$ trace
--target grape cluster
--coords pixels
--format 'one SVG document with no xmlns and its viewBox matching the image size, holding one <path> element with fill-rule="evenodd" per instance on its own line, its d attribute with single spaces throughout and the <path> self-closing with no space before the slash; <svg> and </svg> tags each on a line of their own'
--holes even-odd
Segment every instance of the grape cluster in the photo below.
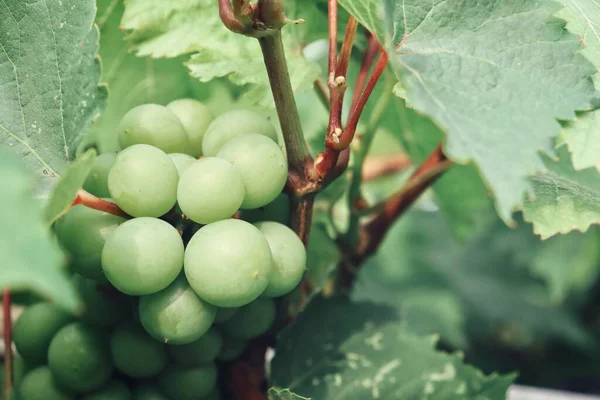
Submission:
<svg viewBox="0 0 600 400">
<path fill-rule="evenodd" d="M 287 176 L 287 160 L 277 142 L 277 134 L 270 122 L 252 111 L 235 110 L 214 118 L 204 105 L 194 100 L 181 99 L 164 106 L 149 104 L 135 107 L 124 116 L 119 126 L 118 139 L 122 150 L 117 154 L 101 154 L 84 186 L 91 193 L 113 201 L 132 218 L 126 219 L 77 205 L 54 225 L 58 238 L 69 255 L 73 282 L 85 307 L 75 318 L 46 301 L 27 307 L 14 326 L 14 341 L 19 354 L 30 368 L 18 388 L 23 400 L 83 399 L 88 400 L 206 400 L 218 398 L 216 387 L 218 364 L 236 359 L 244 350 L 248 341 L 267 332 L 275 320 L 276 308 L 273 298 L 287 294 L 297 286 L 305 270 L 306 254 L 302 243 L 286 224 L 290 202 L 282 192 Z M 164 214 L 179 215 L 177 229 Z"/>
</svg>

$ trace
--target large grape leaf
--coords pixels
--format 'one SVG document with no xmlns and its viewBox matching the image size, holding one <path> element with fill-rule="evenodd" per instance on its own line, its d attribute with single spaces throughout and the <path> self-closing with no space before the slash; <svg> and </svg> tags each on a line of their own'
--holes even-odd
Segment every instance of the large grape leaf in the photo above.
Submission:
<svg viewBox="0 0 600 400">
<path fill-rule="evenodd" d="M 425 3 L 419 0 L 340 0 L 347 9 L 356 11 L 358 19 L 381 36 L 381 19 L 386 21 L 387 35 L 379 38 L 385 42 L 391 56 L 391 62 L 401 83 L 396 93 L 410 106 L 431 117 L 446 133 L 445 151 L 450 158 L 459 163 L 475 162 L 495 196 L 497 211 L 505 221 L 510 222 L 513 209 L 523 203 L 525 193 L 531 191 L 530 176 L 544 167 L 538 151 L 553 154 L 552 139 L 561 129 L 557 119 L 568 120 L 575 118 L 575 111 L 590 109 L 595 93 L 591 77 L 596 69 L 579 53 L 580 43 L 577 37 L 567 32 L 562 22 L 551 17 L 561 6 L 555 2 L 535 0 L 487 0 L 474 3 L 469 0 L 435 0 Z"/>
<path fill-rule="evenodd" d="M 500 326 L 513 326 L 525 337 L 535 337 L 537 341 L 557 339 L 582 347 L 589 345 L 589 336 L 580 324 L 552 302 L 549 289 L 530 273 L 538 261 L 533 255 L 547 248 L 525 223 L 515 229 L 510 229 L 499 221 L 475 238 L 465 243 L 456 242 L 440 214 L 413 210 L 401 220 L 390 231 L 378 253 L 361 268 L 353 294 L 353 300 L 366 300 L 397 307 L 406 317 L 408 329 L 419 334 L 439 333 L 444 343 L 459 347 L 467 342 L 466 331 L 476 329 L 479 339 L 493 336 Z M 563 274 L 580 273 L 569 269 Z"/>
<path fill-rule="evenodd" d="M 252 102 L 267 107 L 274 106 L 265 68 L 258 41 L 231 32 L 224 27 L 218 16 L 218 2 L 211 0 L 174 0 L 170 1 L 154 0 L 129 0 L 126 5 L 126 10 L 122 20 L 122 26 L 131 32 L 129 38 L 134 44 L 134 48 L 139 56 L 147 55 L 155 58 L 179 56 L 183 54 L 192 54 L 187 64 L 193 76 L 201 81 L 206 82 L 218 77 L 228 76 L 233 83 L 241 86 L 248 85 L 247 97 Z M 293 90 L 312 89 L 314 81 L 319 74 L 318 66 L 305 60 L 301 54 L 303 36 L 309 35 L 311 22 L 309 17 L 306 26 L 292 26 L 284 28 L 283 33 Z M 290 18 L 299 15 L 318 15 L 313 3 L 297 1 L 287 7 Z"/>
<path fill-rule="evenodd" d="M 368 303 L 353 303 L 344 297 L 325 298 L 316 295 L 294 322 L 280 334 L 277 351 L 271 367 L 273 383 L 313 398 L 337 400 L 404 398 L 446 399 L 471 398 L 505 399 L 507 390 L 514 377 L 493 375 L 487 377 L 473 367 L 464 364 L 460 355 L 451 355 L 435 350 L 435 338 L 416 337 L 407 332 L 393 309 Z"/>
<path fill-rule="evenodd" d="M 600 172 L 593 167 L 577 172 L 573 167 L 568 153 L 563 147 L 559 151 L 560 160 L 556 161 L 544 157 L 545 170 L 537 174 L 533 179 L 534 193 L 524 206 L 524 215 L 526 221 L 533 223 L 535 233 L 545 239 L 560 233 L 564 234 L 576 230 L 584 232 L 592 225 L 600 223 Z"/>
<path fill-rule="evenodd" d="M 0 207 L 0 254 L 2 258 L 2 268 L 0 268 L 0 288 L 8 288 L 16 290 L 31 290 L 44 297 L 51 299 L 64 308 L 74 311 L 78 304 L 78 300 L 63 268 L 64 257 L 58 245 L 52 236 L 44 219 L 42 211 L 32 195 L 32 177 L 23 164 L 17 157 L 4 147 L 0 147 Z"/>
<path fill-rule="evenodd" d="M 0 4 L 1 25 L 0 32 L 0 79 L 3 83 L 0 87 L 0 142 L 13 148 L 40 179 L 36 189 L 36 195 L 46 195 L 58 175 L 74 157 L 78 144 L 89 125 L 103 107 L 106 95 L 106 88 L 98 86 L 100 74 L 100 65 L 96 55 L 98 40 L 98 31 L 93 25 L 95 13 L 95 0 L 70 1 L 50 0 L 39 2 L 29 2 L 18 0 L 7 0 Z"/>
</svg>

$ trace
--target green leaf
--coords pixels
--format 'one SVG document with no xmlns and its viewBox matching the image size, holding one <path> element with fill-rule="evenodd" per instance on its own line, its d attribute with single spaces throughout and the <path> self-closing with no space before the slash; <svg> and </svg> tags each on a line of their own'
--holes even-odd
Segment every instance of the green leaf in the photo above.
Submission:
<svg viewBox="0 0 600 400">
<path fill-rule="evenodd" d="M 385 16 L 388 31 L 383 40 L 389 50 L 392 65 L 401 83 L 396 93 L 405 99 L 408 106 L 430 116 L 446 133 L 445 152 L 453 160 L 462 164 L 474 162 L 496 197 L 496 209 L 504 221 L 510 222 L 513 209 L 523 203 L 525 193 L 531 190 L 530 176 L 544 167 L 538 151 L 553 154 L 552 139 L 561 132 L 557 119 L 568 120 L 575 118 L 575 111 L 590 109 L 595 93 L 591 78 L 596 69 L 579 53 L 581 45 L 577 37 L 567 32 L 562 22 L 550 16 L 561 6 L 553 2 L 533 0 L 505 0 L 480 2 L 476 4 L 468 0 L 436 0 L 425 4 L 420 0 L 383 0 L 385 7 L 381 10 L 379 0 L 369 0 L 364 3 L 359 20 L 370 24 L 379 17 Z M 341 3 L 348 7 L 365 0 L 346 0 Z"/>
<path fill-rule="evenodd" d="M 510 229 L 499 221 L 477 237 L 465 243 L 458 243 L 451 235 L 447 225 L 439 214 L 414 211 L 404 216 L 390 231 L 378 253 L 361 268 L 353 294 L 354 299 L 371 301 L 396 307 L 406 318 L 408 330 L 418 333 L 439 333 L 444 342 L 456 346 L 464 344 L 467 330 L 477 332 L 476 339 L 487 338 L 496 333 L 499 326 L 512 326 L 519 332 L 520 340 L 528 341 L 534 338 L 538 344 L 544 340 L 558 339 L 582 347 L 589 345 L 589 335 L 579 322 L 551 301 L 548 288 L 529 272 L 533 270 L 534 254 L 547 246 L 534 235 L 526 224 L 521 224 L 518 229 Z M 419 303 L 424 311 L 413 316 Z"/>
<path fill-rule="evenodd" d="M 0 54 L 0 78 L 3 83 L 0 90 L 0 142 L 12 147 L 34 172 L 39 179 L 35 195 L 47 195 L 59 174 L 75 156 L 78 144 L 92 121 L 103 107 L 106 96 L 106 88 L 98 86 L 100 74 L 100 64 L 96 56 L 98 41 L 98 31 L 93 25 L 95 13 L 95 0 L 72 1 L 50 0 L 42 2 L 27 2 L 19 0 L 6 0 L 0 6 L 0 13 L 4 16 L 0 39 L 2 50 Z"/>
<path fill-rule="evenodd" d="M 90 149 L 77 158 L 75 162 L 70 165 L 54 188 L 49 200 L 45 207 L 45 218 L 48 224 L 51 225 L 68 212 L 79 191 L 82 187 L 87 177 L 91 171 L 94 165 L 96 157 L 96 150 Z"/>
<path fill-rule="evenodd" d="M 233 33 L 226 29 L 219 18 L 218 3 L 212 0 L 199 0 L 192 2 L 183 0 L 163 1 L 132 0 L 128 2 L 122 22 L 123 28 L 131 32 L 128 38 L 132 41 L 139 56 L 150 56 L 154 58 L 169 57 L 191 54 L 191 58 L 187 64 L 193 76 L 204 82 L 220 77 L 228 76 L 233 83 L 240 86 L 248 85 L 246 96 L 251 103 L 273 108 L 274 104 L 260 48 L 257 40 Z M 308 35 L 311 24 L 310 19 L 306 26 L 289 26 L 283 29 L 285 47 L 292 85 L 295 91 L 312 89 L 314 80 L 320 73 L 318 66 L 305 60 L 301 54 L 302 45 L 301 40 Z M 294 18 L 298 15 L 317 15 L 314 4 L 299 1 L 288 8 L 289 18 Z"/>
<path fill-rule="evenodd" d="M 31 290 L 44 297 L 49 298 L 64 308 L 74 311 L 78 305 L 78 299 L 68 280 L 66 273 L 62 268 L 64 259 L 61 250 L 51 234 L 44 220 L 41 210 L 31 194 L 33 180 L 29 172 L 11 151 L 0 147 L 0 180 L 2 184 L 0 191 L 0 249 L 3 266 L 0 270 L 0 287 L 15 290 Z"/>
<path fill-rule="evenodd" d="M 548 158 L 544 159 L 546 170 L 539 173 L 532 179 L 534 188 L 533 196 L 524 204 L 524 216 L 526 221 L 533 223 L 535 233 L 545 239 L 560 233 L 564 234 L 575 230 L 585 232 L 591 225 L 600 223 L 600 174 L 598 170 L 592 168 L 577 172 L 573 167 L 568 153 L 563 147 L 559 151 L 560 160 L 554 161 Z"/>
<path fill-rule="evenodd" d="M 310 400 L 310 398 L 306 398 L 293 393 L 288 389 L 270 388 L 268 392 L 269 400 Z"/>
<path fill-rule="evenodd" d="M 574 121 L 570 121 L 563 124 L 563 130 L 560 137 L 561 141 L 567 145 L 572 155 L 572 164 L 576 170 L 580 170 L 594 167 L 600 171 L 600 159 L 597 154 L 600 154 L 600 110 L 583 113 L 579 113 Z"/>
<path fill-rule="evenodd" d="M 324 298 L 317 295 L 294 322 L 281 333 L 276 354 L 272 362 L 272 380 L 275 385 L 308 395 L 316 399 L 349 399 L 424 398 L 433 399 L 478 398 L 505 399 L 507 390 L 514 377 L 492 375 L 487 377 L 474 368 L 464 364 L 460 355 L 451 355 L 435 350 L 435 338 L 419 338 L 407 333 L 393 309 L 368 303 L 352 303 L 345 297 Z"/>
</svg>

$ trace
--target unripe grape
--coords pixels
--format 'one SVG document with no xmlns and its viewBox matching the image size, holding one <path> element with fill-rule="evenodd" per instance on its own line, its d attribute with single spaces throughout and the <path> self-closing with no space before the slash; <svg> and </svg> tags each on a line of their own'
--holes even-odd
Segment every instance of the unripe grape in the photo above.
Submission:
<svg viewBox="0 0 600 400">
<path fill-rule="evenodd" d="M 224 340 L 221 351 L 217 358 L 218 360 L 223 361 L 231 361 L 238 358 L 242 354 L 246 348 L 248 342 L 244 339 L 232 338 L 228 337 L 224 337 Z"/>
<path fill-rule="evenodd" d="M 165 396 L 158 387 L 148 382 L 144 382 L 133 388 L 132 392 L 133 396 L 132 400 L 171 400 Z"/>
<path fill-rule="evenodd" d="M 83 185 L 83 189 L 96 196 L 104 198 L 110 196 L 108 189 L 108 174 L 116 159 L 116 153 L 105 153 L 99 155 L 96 159 L 93 167 Z"/>
<path fill-rule="evenodd" d="M 176 365 L 170 365 L 165 370 L 158 378 L 159 385 L 169 398 L 180 400 L 197 400 L 211 393 L 216 385 L 217 371 L 213 363 L 205 366 L 189 368 Z"/>
<path fill-rule="evenodd" d="M 48 348 L 52 339 L 56 333 L 73 319 L 71 315 L 52 304 L 43 302 L 32 305 L 26 308 L 17 320 L 13 328 L 13 340 L 18 351 L 21 356 L 34 365 L 45 363 L 47 359 L 47 354 Z"/>
<path fill-rule="evenodd" d="M 220 325 L 220 328 L 227 337 L 242 339 L 251 339 L 259 336 L 267 332 L 271 327 L 275 318 L 276 312 L 275 302 L 269 298 L 260 298 L 241 308 L 232 318 Z"/>
<path fill-rule="evenodd" d="M 246 188 L 242 209 L 255 209 L 266 205 L 273 201 L 282 191 L 287 180 L 288 168 L 286 158 L 277 144 L 267 137 L 256 134 L 249 134 L 233 139 L 225 144 L 218 153 L 217 157 L 225 159 L 232 163 L 241 174 Z"/>
<path fill-rule="evenodd" d="M 116 369 L 129 377 L 138 378 L 148 378 L 156 375 L 162 371 L 166 364 L 167 359 L 164 345 L 150 337 L 142 327 L 134 323 L 128 323 L 117 327 L 112 333 L 110 341 L 111 352 Z"/>
<path fill-rule="evenodd" d="M 197 161 L 186 169 L 179 180 L 177 199 L 179 206 L 185 215 L 196 223 L 207 224 L 229 218 L 238 210 L 244 199 L 245 187 L 241 175 L 233 165 L 225 160 L 213 157 L 208 157 Z"/>
<path fill-rule="evenodd" d="M 177 230 L 165 221 L 154 218 L 136 218 L 126 222 L 120 226 L 109 236 L 102 253 L 102 263 L 107 279 L 121 292 L 131 295 L 143 295 L 157 292 L 168 286 L 180 273 L 183 265 L 184 247 L 182 239 Z"/>
<path fill-rule="evenodd" d="M 168 212 L 176 204 L 177 186 L 179 176 L 176 166 L 168 155 L 159 149 L 148 145 L 140 144 L 129 147 L 119 154 L 109 174 L 108 185 L 112 200 L 125 212 L 135 217 L 158 217 Z"/>
<path fill-rule="evenodd" d="M 132 396 L 130 391 L 128 387 L 122 382 L 115 380 L 111 380 L 105 385 L 101 388 L 91 393 L 86 394 L 81 400 L 131 400 Z"/>
<path fill-rule="evenodd" d="M 83 311 L 80 318 L 86 323 L 103 327 L 111 327 L 121 322 L 129 315 L 127 308 L 122 306 L 129 300 L 126 296 L 118 292 L 108 284 L 104 285 L 93 280 L 88 279 L 76 274 L 70 279 L 82 300 L 83 306 Z"/>
<path fill-rule="evenodd" d="M 59 240 L 70 255 L 70 264 L 74 271 L 87 278 L 106 283 L 106 279 L 102 270 L 101 257 L 102 251 L 107 237 L 116 229 L 118 225 L 127 221 L 123 218 L 89 208 L 83 205 L 77 205 L 70 210 L 61 220 L 61 227 L 59 233 Z"/>
<path fill-rule="evenodd" d="M 188 140 L 188 146 L 185 153 L 197 158 L 202 155 L 202 143 L 206 130 L 215 117 L 210 110 L 202 103 L 193 99 L 180 99 L 172 102 L 167 105 L 170 110 L 177 115 L 184 127 Z"/>
<path fill-rule="evenodd" d="M 73 392 L 85 392 L 97 389 L 107 382 L 113 370 L 107 336 L 103 331 L 81 323 L 72 323 L 62 328 L 54 337 L 49 347 L 48 354 L 48 365 L 58 384 Z"/>
<path fill-rule="evenodd" d="M 204 365 L 215 360 L 221 349 L 223 340 L 219 332 L 215 329 L 211 328 L 199 339 L 197 341 L 184 345 L 170 345 L 168 348 L 168 352 L 171 357 L 181 365 L 191 367 Z"/>
<path fill-rule="evenodd" d="M 46 365 L 35 369 L 26 374 L 24 377 L 19 390 L 20 396 L 19 398 L 23 400 L 75 400 L 75 395 L 70 393 L 59 387 L 50 370 Z"/>
<path fill-rule="evenodd" d="M 193 236 L 186 248 L 184 266 L 185 273 L 190 285 L 199 297 L 208 302 L 219 307 L 238 307 L 249 303 L 262 294 L 268 283 L 268 277 L 273 266 L 271 252 L 267 241 L 258 229 L 245 221 L 231 219 L 213 223 L 202 228 Z"/>
<path fill-rule="evenodd" d="M 215 323 L 220 323 L 225 321 L 231 318 L 239 309 L 240 308 L 219 308 L 218 307 L 217 312 L 215 319 Z"/>
<path fill-rule="evenodd" d="M 290 213 L 291 207 L 289 198 L 285 193 L 281 193 L 270 203 L 262 207 L 250 210 L 244 210 L 242 214 L 243 219 L 251 223 L 267 221 L 274 221 L 285 225 L 289 225 Z"/>
<path fill-rule="evenodd" d="M 177 169 L 178 173 L 180 177 L 187 168 L 195 162 L 197 161 L 197 159 L 189 155 L 181 153 L 173 153 L 168 155 L 175 165 Z"/>
<path fill-rule="evenodd" d="M 278 142 L 277 132 L 273 126 L 266 118 L 255 112 L 248 110 L 231 110 L 217 117 L 209 126 L 204 136 L 202 147 L 204 156 L 216 156 L 220 149 L 228 142 L 234 138 L 250 134 L 256 134 L 263 135 L 271 139 L 275 142 Z"/>
<path fill-rule="evenodd" d="M 292 291 L 301 281 L 306 268 L 306 252 L 305 247 L 294 231 L 284 225 L 274 222 L 266 222 L 254 224 L 263 234 L 268 242 L 273 256 L 274 266 L 269 276 L 269 283 L 263 295 L 270 297 L 278 297 L 286 294 Z"/>
<path fill-rule="evenodd" d="M 141 297 L 139 301 L 139 310 L 140 320 L 146 331 L 156 339 L 171 344 L 187 344 L 196 341 L 208 331 L 214 320 L 216 313 L 216 308 L 199 298 L 190 287 L 186 281 L 184 276 L 180 276 L 169 286 L 160 292 Z"/>
<path fill-rule="evenodd" d="M 131 146 L 141 144 L 152 145 L 162 150 L 166 153 L 184 153 L 188 145 L 188 138 L 184 127 L 180 120 L 174 112 L 167 107 L 155 104 L 145 104 L 134 107 L 123 116 L 118 128 L 118 138 L 121 149 L 125 149 Z"/>
</svg>

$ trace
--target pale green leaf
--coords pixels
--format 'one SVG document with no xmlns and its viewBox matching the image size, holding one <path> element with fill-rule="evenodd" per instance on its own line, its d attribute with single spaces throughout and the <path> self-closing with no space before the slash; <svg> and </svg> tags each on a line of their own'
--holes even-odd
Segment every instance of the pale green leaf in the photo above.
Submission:
<svg viewBox="0 0 600 400">
<path fill-rule="evenodd" d="M 219 18 L 218 3 L 212 0 L 175 0 L 171 1 L 153 0 L 130 0 L 127 5 L 122 22 L 122 27 L 131 32 L 128 38 L 132 41 L 139 56 L 164 57 L 174 57 L 186 54 L 192 54 L 187 64 L 193 76 L 204 82 L 220 77 L 228 76 L 233 83 L 242 86 L 248 85 L 246 96 L 253 103 L 266 107 L 273 107 L 274 105 L 260 48 L 257 40 L 233 33 L 226 29 Z M 307 26 L 288 26 L 283 29 L 284 41 L 292 85 L 295 91 L 312 89 L 313 82 L 320 72 L 318 66 L 305 60 L 301 54 L 303 37 L 309 34 L 310 19 Z M 292 19 L 296 14 L 315 15 L 313 4 L 303 2 L 287 8 Z"/>
<path fill-rule="evenodd" d="M 600 157 L 597 156 L 600 154 L 600 111 L 596 110 L 584 113 L 579 113 L 574 121 L 570 121 L 564 124 L 560 139 L 567 145 L 572 155 L 572 162 L 575 169 L 578 170 L 594 167 L 600 171 Z"/>
<path fill-rule="evenodd" d="M 270 400 L 310 400 L 309 398 L 303 397 L 296 394 L 292 392 L 288 389 L 270 388 L 268 394 Z"/>
<path fill-rule="evenodd" d="M 425 3 L 420 0 L 383 0 L 385 12 L 377 14 L 380 0 L 347 0 L 343 2 L 349 10 L 358 3 L 363 4 L 359 20 L 371 24 L 374 15 L 384 16 L 388 33 L 383 39 L 391 56 L 391 62 L 400 81 L 402 90 L 396 91 L 411 107 L 430 116 L 446 133 L 445 152 L 453 160 L 462 164 L 474 162 L 496 197 L 496 208 L 502 219 L 510 223 L 513 210 L 524 202 L 525 193 L 531 191 L 530 176 L 544 167 L 538 151 L 553 154 L 552 138 L 559 134 L 561 129 L 557 119 L 568 120 L 575 118 L 575 111 L 590 109 L 595 93 L 591 77 L 596 70 L 579 52 L 581 45 L 577 37 L 567 32 L 562 22 L 551 16 L 561 7 L 554 2 L 534 0 L 490 0 L 474 3 L 469 0 L 435 0 Z"/>
<path fill-rule="evenodd" d="M 600 172 L 594 168 L 577 171 L 573 168 L 568 152 L 563 148 L 561 148 L 559 161 L 544 158 L 546 170 L 539 173 L 533 178 L 534 194 L 524 205 L 524 215 L 526 221 L 533 223 L 535 233 L 545 239 L 560 233 L 564 234 L 575 230 L 585 232 L 591 225 L 600 223 Z"/>
<path fill-rule="evenodd" d="M 3 83 L 0 89 L 0 142 L 12 147 L 36 174 L 39 182 L 36 186 L 36 194 L 41 196 L 47 194 L 61 172 L 74 157 L 82 136 L 104 105 L 107 89 L 98 86 L 100 75 L 100 64 L 96 56 L 98 41 L 98 31 L 93 25 L 95 13 L 95 0 L 70 1 L 52 0 L 41 2 L 29 2 L 18 0 L 8 0 L 0 3 L 0 13 L 3 17 L 3 24 L 0 33 L 0 78 Z"/>
<path fill-rule="evenodd" d="M 504 399 L 513 377 L 492 375 L 487 377 L 474 368 L 464 364 L 460 355 L 451 355 L 435 350 L 436 338 L 421 338 L 408 334 L 393 309 L 368 303 L 353 303 L 344 297 L 325 298 L 316 295 L 294 322 L 280 334 L 277 351 L 271 367 L 273 384 L 317 399 L 340 400 L 358 400 L 396 398 L 411 399 L 417 398 L 440 399 L 473 398 Z"/>
<path fill-rule="evenodd" d="M 48 202 L 45 207 L 45 218 L 49 225 L 51 225 L 68 212 L 71 207 L 73 202 L 77 196 L 77 192 L 81 189 L 87 177 L 91 171 L 94 165 L 96 157 L 96 150 L 90 149 L 77 158 L 75 162 L 71 163 L 54 188 Z"/>
<path fill-rule="evenodd" d="M 0 255 L 3 265 L 0 269 L 0 288 L 7 288 L 15 290 L 30 290 L 44 297 L 52 300 L 64 308 L 74 311 L 78 304 L 78 299 L 63 268 L 64 256 L 44 220 L 42 211 L 32 196 L 33 177 L 18 158 L 5 148 L 0 148 L 0 180 L 3 184 L 0 189 Z"/>
</svg>

